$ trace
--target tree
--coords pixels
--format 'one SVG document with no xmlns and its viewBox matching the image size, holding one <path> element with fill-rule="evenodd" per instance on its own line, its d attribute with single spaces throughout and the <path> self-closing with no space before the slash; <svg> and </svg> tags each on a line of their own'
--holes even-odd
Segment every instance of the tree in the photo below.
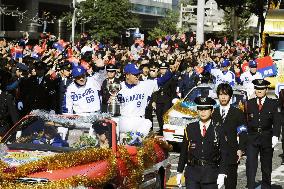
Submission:
<svg viewBox="0 0 284 189">
<path fill-rule="evenodd" d="M 224 10 L 225 14 L 225 20 L 228 19 L 231 21 L 227 22 L 227 29 L 233 33 L 233 38 L 234 42 L 239 36 L 240 32 L 240 28 L 243 28 L 243 25 L 239 25 L 242 23 L 243 24 L 247 24 L 247 22 L 249 19 L 252 13 L 249 10 L 247 6 L 250 0 L 216 0 L 217 3 L 220 8 Z"/>
<path fill-rule="evenodd" d="M 235 41 L 236 40 L 236 36 L 240 39 L 245 39 L 250 36 L 252 32 L 250 28 L 247 27 L 250 20 L 239 17 L 233 19 L 236 19 L 233 21 L 232 22 L 233 12 L 225 12 L 224 19 L 224 23 L 225 27 L 224 31 L 220 33 L 222 36 L 226 36 L 230 41 L 233 40 Z M 238 26 L 238 27 L 236 30 L 234 24 Z M 237 24 L 234 23 L 237 22 Z"/>
<path fill-rule="evenodd" d="M 179 17 L 178 12 L 173 11 L 169 10 L 166 15 L 165 17 L 160 20 L 159 21 L 157 26 L 155 27 L 150 31 L 149 32 L 149 39 L 152 40 L 162 37 L 164 37 L 167 35 L 175 34 L 177 31 L 177 25 Z"/>
<path fill-rule="evenodd" d="M 86 26 L 88 32 L 93 35 L 98 39 L 111 39 L 120 37 L 123 31 L 124 31 L 128 28 L 133 27 L 139 27 L 139 20 L 131 11 L 131 4 L 129 0 L 111 0 L 113 1 L 105 0 L 87 0 L 79 3 L 77 13 L 77 22 L 84 22 Z"/>
<path fill-rule="evenodd" d="M 261 30 L 261 34 L 263 33 L 265 20 L 264 15 L 264 11 L 265 13 L 267 6 L 269 10 L 270 5 L 274 3 L 275 4 L 279 3 L 279 0 L 215 0 L 220 8 L 229 13 L 228 11 L 232 11 L 233 15 L 232 16 L 233 19 L 232 22 L 235 23 L 234 27 L 234 31 L 235 31 L 240 27 L 236 24 L 239 23 L 235 20 L 239 18 L 249 19 L 249 18 L 251 14 L 255 14 L 258 18 L 260 24 Z M 236 32 L 234 35 L 234 40 L 236 37 Z"/>
</svg>

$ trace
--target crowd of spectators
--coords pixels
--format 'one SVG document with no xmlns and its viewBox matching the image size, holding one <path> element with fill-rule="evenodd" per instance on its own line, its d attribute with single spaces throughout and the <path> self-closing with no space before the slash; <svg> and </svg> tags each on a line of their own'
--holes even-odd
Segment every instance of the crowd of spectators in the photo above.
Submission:
<svg viewBox="0 0 284 189">
<path fill-rule="evenodd" d="M 164 75 L 168 69 L 176 71 L 174 76 L 163 86 L 149 98 L 149 103 L 146 109 L 145 118 L 152 120 L 152 112 L 157 113 L 160 128 L 163 123 L 162 116 L 170 107 L 173 98 L 185 96 L 189 90 L 200 82 L 214 82 L 214 78 L 211 73 L 212 68 L 221 68 L 221 63 L 225 60 L 229 62 L 228 69 L 235 74 L 235 83 L 241 84 L 240 77 L 243 71 L 242 64 L 251 61 L 258 57 L 259 53 L 259 48 L 254 48 L 240 41 L 235 42 L 230 44 L 223 40 L 208 39 L 204 44 L 197 44 L 193 37 L 188 37 L 176 35 L 170 36 L 157 40 L 155 45 L 144 44 L 144 41 L 140 39 L 135 39 L 132 46 L 126 47 L 110 42 L 103 43 L 92 39 L 88 34 L 82 34 L 80 40 L 77 44 L 73 45 L 50 34 L 42 34 L 37 42 L 30 42 L 28 33 L 24 33 L 23 37 L 18 40 L 11 41 L 4 39 L 0 39 L 0 80 L 2 93 L 11 95 L 20 118 L 35 109 L 41 109 L 54 112 L 60 114 L 68 111 L 64 100 L 67 87 L 73 82 L 75 71 L 72 75 L 72 68 L 80 66 L 86 71 L 87 76 L 92 76 L 101 71 L 106 70 L 106 80 L 101 82 L 101 89 L 98 94 L 101 96 L 101 111 L 107 111 L 107 104 L 110 98 L 108 85 L 114 82 L 118 83 L 125 80 L 124 67 L 129 63 L 137 65 L 142 72 L 139 77 L 139 80 L 152 80 L 160 77 Z M 174 67 L 178 61 L 179 65 L 178 70 Z"/>
</svg>

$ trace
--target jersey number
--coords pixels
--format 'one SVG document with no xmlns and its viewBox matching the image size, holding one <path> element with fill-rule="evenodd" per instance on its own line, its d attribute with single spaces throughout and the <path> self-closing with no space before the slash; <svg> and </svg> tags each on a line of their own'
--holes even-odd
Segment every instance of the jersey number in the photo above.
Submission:
<svg viewBox="0 0 284 189">
<path fill-rule="evenodd" d="M 87 104 L 88 103 L 90 103 L 94 101 L 94 96 L 92 94 L 90 97 L 86 97 Z"/>
<path fill-rule="evenodd" d="M 141 101 L 138 101 L 137 103 L 137 107 L 141 107 Z"/>
</svg>

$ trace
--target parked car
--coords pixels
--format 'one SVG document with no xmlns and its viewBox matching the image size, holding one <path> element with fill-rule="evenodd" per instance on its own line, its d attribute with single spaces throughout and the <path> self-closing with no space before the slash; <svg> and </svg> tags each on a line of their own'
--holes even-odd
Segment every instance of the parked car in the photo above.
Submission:
<svg viewBox="0 0 284 189">
<path fill-rule="evenodd" d="M 6 135 L 1 139 L 2 145 L 0 145 L 0 188 L 12 186 L 16 188 L 24 188 L 28 186 L 31 188 L 43 187 L 54 188 L 69 188 L 73 187 L 88 188 L 136 188 L 135 184 L 138 183 L 140 188 L 151 188 L 160 189 L 165 188 L 166 181 L 169 176 L 170 165 L 168 159 L 169 155 L 168 153 L 169 147 L 167 143 L 159 138 L 152 137 L 146 138 L 141 146 L 118 145 L 118 138 L 116 132 L 116 124 L 112 119 L 91 116 L 86 118 L 79 116 L 45 115 L 44 113 L 37 113 L 26 116 L 10 129 Z"/>
<path fill-rule="evenodd" d="M 217 101 L 217 106 L 219 106 L 217 98 L 216 90 L 213 84 L 202 84 L 191 89 L 188 93 L 183 99 L 174 99 L 174 105 L 168 110 L 164 116 L 163 135 L 166 140 L 173 143 L 178 143 L 182 142 L 184 134 L 184 130 L 186 126 L 190 123 L 197 121 L 197 113 L 196 104 L 194 103 L 194 99 L 199 96 L 209 96 Z M 233 105 L 242 109 L 244 108 L 244 103 L 247 99 L 246 92 L 239 86 L 233 87 L 233 94 L 231 102 Z"/>
</svg>

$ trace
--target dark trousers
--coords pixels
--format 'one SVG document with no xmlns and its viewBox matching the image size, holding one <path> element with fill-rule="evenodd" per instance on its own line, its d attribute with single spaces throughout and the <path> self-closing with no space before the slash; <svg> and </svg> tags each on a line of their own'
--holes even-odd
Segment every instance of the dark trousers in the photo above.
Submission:
<svg viewBox="0 0 284 189">
<path fill-rule="evenodd" d="M 163 120 L 163 116 L 166 112 L 171 106 L 171 105 L 170 101 L 169 103 L 157 103 L 156 107 L 156 111 L 157 119 L 159 126 L 159 135 L 161 135 L 162 137 L 163 133 L 163 124 L 164 124 Z"/>
<path fill-rule="evenodd" d="M 282 145 L 282 156 L 283 154 L 282 159 L 284 159 L 284 126 L 282 122 L 282 126 L 281 131 L 282 129 L 281 135 L 282 139 L 281 137 Z"/>
<path fill-rule="evenodd" d="M 229 166 L 228 164 L 227 176 L 225 180 L 225 189 L 236 189 L 237 183 L 237 179 L 238 173 L 237 175 L 238 164 L 230 164 Z"/>
<path fill-rule="evenodd" d="M 246 174 L 247 172 L 247 183 L 248 189 L 255 189 L 255 180 L 258 164 L 258 154 L 260 153 L 261 170 L 262 174 L 262 181 L 261 188 L 264 189 L 271 189 L 271 178 L 272 166 L 273 148 L 269 145 L 268 147 L 266 144 L 265 148 L 261 143 L 262 142 L 254 141 L 247 144 L 247 169 Z"/>
<path fill-rule="evenodd" d="M 188 180 L 187 178 L 186 180 L 186 189 L 218 189 L 217 183 L 205 183 L 207 184 L 198 182 Z"/>
</svg>

